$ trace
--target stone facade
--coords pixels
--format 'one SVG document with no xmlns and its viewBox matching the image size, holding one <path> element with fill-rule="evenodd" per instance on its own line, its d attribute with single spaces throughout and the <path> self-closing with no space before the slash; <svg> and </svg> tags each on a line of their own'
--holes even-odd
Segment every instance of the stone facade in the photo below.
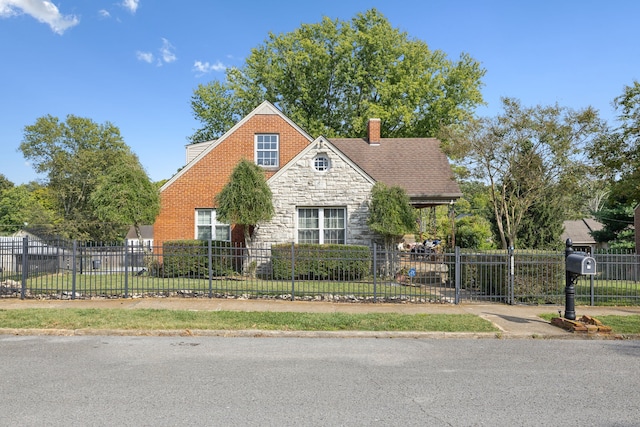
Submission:
<svg viewBox="0 0 640 427">
<path fill-rule="evenodd" d="M 269 179 L 268 183 L 272 191 L 275 211 L 274 218 L 268 223 L 260 224 L 253 239 L 257 246 L 291 242 L 297 242 L 297 207 L 329 207 L 346 208 L 346 244 L 370 245 L 374 236 L 367 224 L 368 214 L 368 206 L 374 181 L 325 139 L 320 137 L 307 147 L 282 170 Z M 321 155 L 329 159 L 329 168 L 325 171 L 319 171 L 314 168 L 314 160 Z"/>
</svg>

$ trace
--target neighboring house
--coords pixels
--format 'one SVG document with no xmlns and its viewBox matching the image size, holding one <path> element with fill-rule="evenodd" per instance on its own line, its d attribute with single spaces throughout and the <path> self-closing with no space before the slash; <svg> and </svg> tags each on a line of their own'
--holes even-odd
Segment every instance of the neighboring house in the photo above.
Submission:
<svg viewBox="0 0 640 427">
<path fill-rule="evenodd" d="M 375 237 L 367 226 L 368 210 L 371 189 L 376 182 L 400 186 L 406 190 L 414 207 L 419 208 L 447 204 L 462 196 L 447 159 L 440 149 L 438 140 L 431 138 L 380 138 L 380 119 L 370 119 L 367 138 L 342 139 L 312 138 L 271 104 L 265 101 L 217 140 L 187 147 L 187 165 L 161 187 L 161 210 L 154 227 L 154 240 L 157 246 L 168 240 L 187 239 L 207 239 L 243 241 L 242 229 L 217 221 L 214 198 L 228 181 L 231 172 L 242 158 L 251 159 L 265 169 L 268 184 L 272 190 L 275 215 L 268 223 L 260 224 L 255 233 L 255 241 L 261 243 L 311 243 L 370 244 Z"/>
<path fill-rule="evenodd" d="M 564 243 L 569 237 L 572 241 L 574 250 L 594 253 L 595 249 L 605 249 L 607 244 L 597 243 L 590 232 L 600 230 L 604 227 L 601 223 L 592 218 L 586 218 L 578 220 L 570 220 L 564 221 L 564 231 L 561 238 Z"/>
<path fill-rule="evenodd" d="M 34 274 L 47 273 L 57 273 L 59 270 L 59 264 L 65 255 L 64 249 L 49 245 L 37 238 L 33 238 L 29 233 L 22 232 L 12 236 L 4 236 L 0 237 L 0 279 L 7 275 L 14 273 L 21 273 L 23 262 L 25 258 L 24 254 L 27 253 L 26 261 L 28 261 L 29 271 Z M 24 237 L 28 237 L 26 247 Z"/>
<path fill-rule="evenodd" d="M 140 227 L 140 231 L 142 243 L 136 233 L 135 227 L 132 226 L 130 227 L 126 236 L 127 245 L 136 247 L 141 245 L 146 248 L 152 248 L 154 243 L 154 227 L 151 225 L 144 225 Z"/>
</svg>

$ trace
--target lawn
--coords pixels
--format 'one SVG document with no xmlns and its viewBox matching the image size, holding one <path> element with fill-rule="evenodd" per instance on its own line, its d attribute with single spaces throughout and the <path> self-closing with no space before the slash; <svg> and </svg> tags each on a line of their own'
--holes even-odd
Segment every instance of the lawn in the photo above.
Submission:
<svg viewBox="0 0 640 427">
<path fill-rule="evenodd" d="M 34 329 L 89 329 L 158 330 L 246 330 L 329 331 L 401 331 L 424 332 L 499 332 L 491 323 L 477 316 L 468 314 L 416 314 L 412 315 L 391 313 L 363 314 L 333 313 L 254 312 L 135 309 L 130 310 L 116 309 L 12 309 L 0 311 L 0 328 Z"/>
</svg>

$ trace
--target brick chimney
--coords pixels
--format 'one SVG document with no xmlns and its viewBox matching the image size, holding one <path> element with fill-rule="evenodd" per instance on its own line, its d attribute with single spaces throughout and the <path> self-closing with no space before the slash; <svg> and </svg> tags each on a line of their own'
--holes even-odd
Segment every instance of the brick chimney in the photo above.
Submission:
<svg viewBox="0 0 640 427">
<path fill-rule="evenodd" d="M 368 137 L 368 141 L 370 145 L 379 145 L 381 137 L 380 135 L 381 121 L 379 118 L 371 118 L 368 122 L 367 127 Z"/>
</svg>

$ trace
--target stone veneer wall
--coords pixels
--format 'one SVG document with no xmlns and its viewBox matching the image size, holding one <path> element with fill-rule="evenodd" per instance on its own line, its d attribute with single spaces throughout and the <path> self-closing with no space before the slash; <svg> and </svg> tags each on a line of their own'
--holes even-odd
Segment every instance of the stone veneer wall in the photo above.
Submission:
<svg viewBox="0 0 640 427">
<path fill-rule="evenodd" d="M 367 224 L 370 195 L 373 184 L 369 179 L 337 155 L 330 147 L 313 142 L 314 146 L 309 150 L 283 173 L 268 182 L 272 190 L 275 212 L 274 218 L 268 223 L 259 225 L 254 240 L 256 246 L 295 242 L 297 230 L 296 217 L 296 207 L 345 207 L 347 217 L 346 244 L 370 245 L 374 236 Z M 314 158 L 321 153 L 330 159 L 330 169 L 320 173 L 314 169 Z"/>
</svg>

